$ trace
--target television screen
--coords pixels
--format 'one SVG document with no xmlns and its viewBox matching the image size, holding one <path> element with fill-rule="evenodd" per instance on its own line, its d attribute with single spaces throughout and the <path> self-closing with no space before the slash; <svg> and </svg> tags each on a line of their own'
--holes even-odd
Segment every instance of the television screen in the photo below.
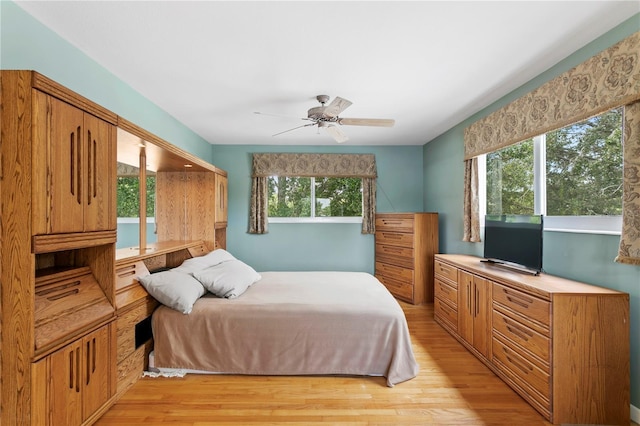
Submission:
<svg viewBox="0 0 640 426">
<path fill-rule="evenodd" d="M 542 271 L 543 215 L 486 215 L 485 220 L 484 253 L 485 259 L 500 263 L 505 262 L 522 266 L 537 272 Z"/>
</svg>

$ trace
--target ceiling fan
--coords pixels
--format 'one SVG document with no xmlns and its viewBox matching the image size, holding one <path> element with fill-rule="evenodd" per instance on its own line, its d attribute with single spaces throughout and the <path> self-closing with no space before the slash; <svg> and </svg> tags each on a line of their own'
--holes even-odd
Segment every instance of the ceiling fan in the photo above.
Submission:
<svg viewBox="0 0 640 426">
<path fill-rule="evenodd" d="M 383 127 L 391 127 L 395 124 L 395 120 L 390 119 L 352 118 L 342 118 L 338 116 L 353 103 L 341 97 L 335 97 L 331 103 L 326 105 L 329 100 L 329 95 L 319 95 L 315 97 L 321 105 L 308 110 L 306 118 L 301 118 L 312 122 L 274 134 L 273 136 L 280 135 L 303 127 L 316 126 L 323 129 L 338 143 L 342 143 L 348 140 L 348 136 L 335 124 L 342 125 L 370 126 Z M 262 114 L 257 111 L 256 114 Z"/>
</svg>

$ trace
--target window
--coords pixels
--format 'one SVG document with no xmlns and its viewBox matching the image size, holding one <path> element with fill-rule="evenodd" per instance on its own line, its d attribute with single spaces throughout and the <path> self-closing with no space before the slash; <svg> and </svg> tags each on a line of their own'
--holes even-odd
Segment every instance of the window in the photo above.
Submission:
<svg viewBox="0 0 640 426">
<path fill-rule="evenodd" d="M 545 214 L 545 229 L 556 229 L 616 233 L 621 229 L 622 191 L 622 108 L 612 110 L 589 119 L 505 148 L 486 155 L 486 214 Z"/>
<path fill-rule="evenodd" d="M 362 218 L 362 178 L 292 177 L 272 176 L 267 179 L 268 193 L 268 214 L 270 222 L 360 222 Z"/>
<path fill-rule="evenodd" d="M 139 179 L 136 177 L 117 177 L 117 218 L 127 218 L 140 217 L 139 188 Z M 146 217 L 154 218 L 154 214 L 155 203 L 155 176 L 148 176 L 146 188 L 147 199 L 146 206 Z"/>
</svg>

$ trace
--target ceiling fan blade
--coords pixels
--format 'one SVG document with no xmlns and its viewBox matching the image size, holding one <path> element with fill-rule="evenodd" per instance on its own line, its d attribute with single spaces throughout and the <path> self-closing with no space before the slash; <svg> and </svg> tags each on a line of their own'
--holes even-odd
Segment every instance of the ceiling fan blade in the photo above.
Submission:
<svg viewBox="0 0 640 426">
<path fill-rule="evenodd" d="M 395 123 L 395 119 L 376 119 L 354 118 L 338 118 L 338 123 L 342 125 L 370 126 L 383 127 L 393 127 Z"/>
<path fill-rule="evenodd" d="M 324 115 L 330 117 L 334 117 L 338 116 L 338 115 L 352 104 L 352 102 L 347 100 L 340 97 L 335 97 L 331 103 L 326 107 L 324 111 Z"/>
<path fill-rule="evenodd" d="M 312 123 L 306 124 L 289 129 L 272 135 L 273 136 L 281 135 L 281 134 L 289 132 L 303 127 L 307 127 L 316 125 L 315 121 L 314 123 Z"/>
<path fill-rule="evenodd" d="M 333 137 L 333 138 L 337 143 L 341 143 L 345 142 L 350 139 L 346 136 L 346 135 L 339 127 L 332 125 L 327 125 L 329 126 L 324 126 L 324 127 L 329 135 Z"/>
</svg>

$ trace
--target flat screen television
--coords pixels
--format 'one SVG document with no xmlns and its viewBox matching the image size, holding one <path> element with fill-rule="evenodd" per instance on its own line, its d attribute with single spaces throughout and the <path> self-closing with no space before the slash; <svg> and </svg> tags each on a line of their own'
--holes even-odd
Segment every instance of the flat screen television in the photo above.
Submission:
<svg viewBox="0 0 640 426">
<path fill-rule="evenodd" d="M 485 215 L 484 253 L 485 261 L 521 268 L 526 271 L 536 274 L 542 270 L 543 226 L 543 215 Z"/>
</svg>

